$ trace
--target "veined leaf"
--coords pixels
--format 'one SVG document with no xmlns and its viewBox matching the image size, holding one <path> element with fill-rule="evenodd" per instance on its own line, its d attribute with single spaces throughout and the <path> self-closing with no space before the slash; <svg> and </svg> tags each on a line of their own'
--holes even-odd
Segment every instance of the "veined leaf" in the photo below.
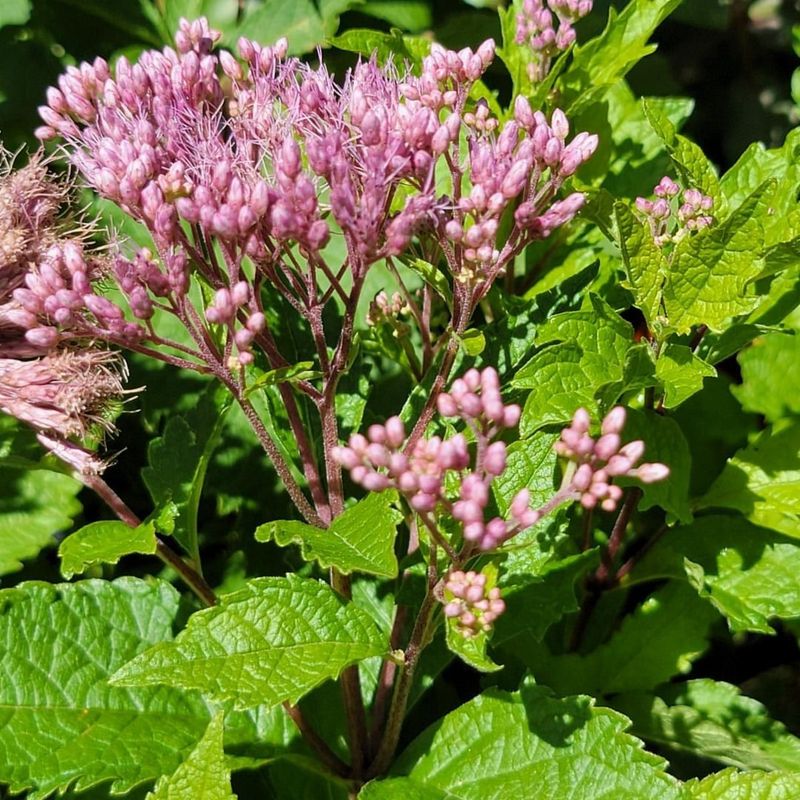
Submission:
<svg viewBox="0 0 800 800">
<path fill-rule="evenodd" d="M 768 621 L 773 618 L 792 618 L 800 616 L 800 587 L 797 580 L 800 569 L 800 546 L 792 539 L 775 532 L 757 527 L 738 516 L 712 516 L 697 518 L 691 525 L 670 530 L 645 556 L 632 574 L 632 580 L 640 581 L 672 577 L 684 577 L 727 618 L 733 631 L 749 630 L 769 634 L 774 632 Z"/>
<path fill-rule="evenodd" d="M 394 552 L 394 544 L 397 526 L 403 517 L 392 505 L 394 493 L 385 492 L 370 494 L 335 519 L 328 529 L 322 529 L 297 521 L 273 521 L 260 526 L 255 533 L 255 539 L 263 542 L 273 540 L 280 546 L 299 544 L 304 560 L 315 560 L 324 568 L 335 567 L 343 573 L 362 572 L 388 578 L 397 576 L 397 562 Z"/>
<path fill-rule="evenodd" d="M 700 502 L 700 508 L 730 508 L 741 512 L 754 523 L 796 537 L 800 537 L 800 422 L 794 421 L 765 430 L 750 446 L 737 452 Z"/>
<path fill-rule="evenodd" d="M 284 578 L 263 578 L 250 581 L 246 587 L 223 598 L 219 606 L 195 613 L 174 642 L 157 645 L 121 668 L 113 678 L 114 685 L 127 686 L 165 684 L 198 690 L 218 701 L 232 700 L 236 708 L 248 708 L 263 704 L 270 708 L 285 701 L 295 704 L 303 695 L 329 678 L 335 678 L 346 666 L 368 657 L 384 655 L 389 645 L 368 615 L 356 605 L 342 601 L 329 586 L 318 581 L 290 575 Z"/>
<path fill-rule="evenodd" d="M 44 469 L 23 469 L 0 467 L 0 481 L 6 490 L 0 498 L 0 575 L 12 573 L 22 568 L 22 561 L 35 557 L 45 547 L 55 543 L 55 535 L 63 532 L 72 526 L 72 521 L 81 511 L 82 507 L 76 496 L 82 488 L 79 482 L 64 474 Z"/>
<path fill-rule="evenodd" d="M 728 765 L 749 769 L 782 770 L 800 770 L 800 740 L 788 732 L 783 724 L 770 718 L 766 708 L 759 702 L 741 694 L 736 686 L 707 679 L 699 679 L 660 689 L 656 695 L 634 692 L 618 695 L 613 702 L 614 707 L 632 720 L 634 735 L 678 753 L 690 753 Z"/>
<path fill-rule="evenodd" d="M 207 468 L 220 434 L 226 414 L 232 402 L 226 391 L 213 385 L 201 397 L 196 407 L 184 416 L 175 416 L 169 419 L 161 436 L 151 442 L 148 448 L 149 465 L 143 469 L 142 476 L 156 505 L 160 507 L 172 503 L 176 506 L 178 514 L 173 535 L 195 561 L 199 558 L 198 547 L 197 512 Z"/>
<path fill-rule="evenodd" d="M 225 761 L 223 749 L 223 715 L 218 715 L 213 718 L 199 743 L 172 775 L 161 779 L 154 790 L 148 796 L 147 800 L 236 800 L 236 796 L 231 792 L 230 773 Z"/>
<path fill-rule="evenodd" d="M 679 405 L 703 388 L 703 382 L 706 377 L 713 377 L 717 374 L 715 368 L 700 358 L 688 346 L 672 343 L 667 343 L 656 361 L 656 376 L 664 388 L 664 407 L 673 408 Z"/>
<path fill-rule="evenodd" d="M 61 559 L 61 572 L 67 580 L 76 574 L 85 572 L 89 566 L 99 563 L 117 564 L 121 557 L 132 553 L 151 554 L 156 552 L 155 522 L 151 521 L 146 522 L 134 528 L 115 520 L 90 523 L 72 534 L 61 543 L 58 553 Z"/>
<path fill-rule="evenodd" d="M 29 799 L 38 800 L 73 784 L 80 789 L 113 780 L 112 789 L 119 793 L 174 770 L 208 725 L 208 709 L 198 697 L 172 687 L 121 690 L 108 685 L 108 676 L 147 647 L 171 638 L 180 595 L 166 582 L 122 578 L 112 582 L 95 580 L 56 585 L 30 582 L 0 593 L 0 780 L 16 792 L 27 789 Z"/>
<path fill-rule="evenodd" d="M 358 796 L 362 800 L 503 800 L 536 796 L 536 800 L 562 800 L 569 797 L 591 800 L 613 797 L 617 800 L 641 800 L 645 798 L 679 800 L 682 791 L 677 781 L 664 772 L 665 762 L 642 749 L 641 743 L 626 733 L 627 719 L 608 709 L 594 707 L 591 697 L 554 698 L 546 687 L 526 686 L 516 694 L 490 690 L 458 708 L 414 741 L 394 767 L 403 777 L 369 783 Z"/>
<path fill-rule="evenodd" d="M 739 354 L 738 359 L 742 372 L 742 385 L 732 387 L 732 391 L 747 411 L 760 413 L 773 423 L 786 416 L 800 414 L 800 374 L 796 366 L 800 363 L 800 336 L 775 333 L 756 339 L 751 346 Z"/>
<path fill-rule="evenodd" d="M 387 33 L 370 29 L 350 29 L 332 39 L 331 44 L 339 49 L 360 54 L 368 57 L 375 53 L 380 63 L 384 63 L 392 57 L 401 62 L 405 61 L 412 65 L 419 65 L 430 50 L 430 41 L 421 37 L 402 35 L 398 30 Z"/>
<path fill-rule="evenodd" d="M 538 681 L 545 683 L 561 694 L 573 692 L 579 686 L 594 695 L 606 695 L 628 690 L 651 688 L 689 670 L 693 661 L 708 648 L 707 630 L 718 614 L 707 604 L 702 602 L 686 583 L 672 582 L 653 594 L 631 615 L 626 618 L 617 632 L 607 641 L 586 655 L 574 653 L 553 656 L 543 647 L 529 649 L 521 655 Z"/>
<path fill-rule="evenodd" d="M 708 776 L 702 780 L 693 780 L 686 784 L 689 800 L 794 800 L 800 792 L 800 775 L 796 772 L 741 772 L 733 768 Z"/>
</svg>

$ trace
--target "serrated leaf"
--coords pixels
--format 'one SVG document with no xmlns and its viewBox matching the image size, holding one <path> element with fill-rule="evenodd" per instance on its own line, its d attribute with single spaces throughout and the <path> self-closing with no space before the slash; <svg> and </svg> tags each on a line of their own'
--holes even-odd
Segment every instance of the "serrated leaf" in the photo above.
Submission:
<svg viewBox="0 0 800 800">
<path fill-rule="evenodd" d="M 800 793 L 800 774 L 793 772 L 741 772 L 732 768 L 709 776 L 700 781 L 694 780 L 687 783 L 687 797 L 691 800 L 794 800 Z"/>
<path fill-rule="evenodd" d="M 554 698 L 546 687 L 526 686 L 518 694 L 490 690 L 455 710 L 413 742 L 396 764 L 395 771 L 407 777 L 369 783 L 358 797 L 362 800 L 503 800 L 536 796 L 536 800 L 560 800 L 564 798 L 634 800 L 657 797 L 661 800 L 677 800 L 682 796 L 678 782 L 664 772 L 665 762 L 642 749 L 641 743 L 625 732 L 627 719 L 608 709 L 594 707 L 591 697 Z"/>
<path fill-rule="evenodd" d="M 629 409 L 623 437 L 627 441 L 641 439 L 646 443 L 643 461 L 664 463 L 671 469 L 667 480 L 645 485 L 626 479 L 619 479 L 620 485 L 639 485 L 643 493 L 639 506 L 643 510 L 659 506 L 681 521 L 689 521 L 693 518 L 689 500 L 689 485 L 691 470 L 691 457 L 688 444 L 680 426 L 674 419 L 654 412 Z"/>
<path fill-rule="evenodd" d="M 531 507 L 542 505 L 552 496 L 554 489 L 554 475 L 557 459 L 553 446 L 558 437 L 542 433 L 529 438 L 511 443 L 507 449 L 506 470 L 492 482 L 492 488 L 500 513 L 506 514 L 516 493 L 525 488 L 531 492 Z"/>
<path fill-rule="evenodd" d="M 122 578 L 112 582 L 95 580 L 55 585 L 31 582 L 0 592 L 0 781 L 16 792 L 28 789 L 29 800 L 39 800 L 74 783 L 78 790 L 111 780 L 113 792 L 122 793 L 137 785 L 174 770 L 205 729 L 209 717 L 206 705 L 196 696 L 173 688 L 119 689 L 108 685 L 108 676 L 150 645 L 170 639 L 180 600 L 178 593 L 166 582 Z"/>
<path fill-rule="evenodd" d="M 561 694 L 573 692 L 579 686 L 594 695 L 605 695 L 625 691 L 651 688 L 689 670 L 693 661 L 708 648 L 707 630 L 718 614 L 708 605 L 701 601 L 690 587 L 676 580 L 654 593 L 628 617 L 610 639 L 585 656 L 575 653 L 553 656 L 542 646 L 521 654 L 537 680 L 545 683 Z"/>
<path fill-rule="evenodd" d="M 721 211 L 721 194 L 718 179 L 711 163 L 697 144 L 680 135 L 669 118 L 647 100 L 643 98 L 642 103 L 643 109 L 653 129 L 662 140 L 686 188 L 697 188 L 716 201 L 716 214 Z"/>
<path fill-rule="evenodd" d="M 656 361 L 656 376 L 664 388 L 664 399 L 663 403 L 666 408 L 673 408 L 679 405 L 703 388 L 703 382 L 706 377 L 715 377 L 717 373 L 714 367 L 702 360 L 687 346 L 672 343 L 668 343 L 661 352 Z"/>
<path fill-rule="evenodd" d="M 776 422 L 785 416 L 800 414 L 800 371 L 796 368 L 800 361 L 800 336 L 775 333 L 756 339 L 751 346 L 739 354 L 738 359 L 742 374 L 742 385 L 732 387 L 732 391 L 747 411 L 763 414 L 769 422 Z"/>
<path fill-rule="evenodd" d="M 771 719 L 766 708 L 757 701 L 741 694 L 736 686 L 707 679 L 698 679 L 660 689 L 656 695 L 634 692 L 619 695 L 613 700 L 614 707 L 632 720 L 634 735 L 678 753 L 687 752 L 725 764 L 748 769 L 800 770 L 800 739 L 790 734 L 783 724 Z"/>
<path fill-rule="evenodd" d="M 175 641 L 154 647 L 120 669 L 113 678 L 114 684 L 130 686 L 164 684 L 195 689 L 218 701 L 231 700 L 237 708 L 244 709 L 262 704 L 272 707 L 286 701 L 295 704 L 305 694 L 329 678 L 335 678 L 346 666 L 369 657 L 383 655 L 388 648 L 387 642 L 368 615 L 354 604 L 342 601 L 329 586 L 318 581 L 290 575 L 284 578 L 263 578 L 250 581 L 246 587 L 223 598 L 219 606 L 195 613 Z"/>
<path fill-rule="evenodd" d="M 686 237 L 676 245 L 664 293 L 664 299 L 669 323 L 680 333 L 689 332 L 693 325 L 704 324 L 713 331 L 723 331 L 731 318 L 750 311 L 757 299 L 745 296 L 745 287 L 762 269 L 762 255 L 764 234 L 762 220 L 768 210 L 764 198 L 767 187 L 763 187 L 754 193 L 722 223 L 710 226 L 691 236 Z"/>
<path fill-rule="evenodd" d="M 71 527 L 73 519 L 80 514 L 82 507 L 76 496 L 82 488 L 80 483 L 67 475 L 43 469 L 21 469 L 2 467 L 0 471 L 0 482 L 6 489 L 0 497 L 0 576 L 12 573 L 22 568 L 22 561 L 33 558 L 45 547 L 55 543 L 55 535 L 63 532 Z"/>
<path fill-rule="evenodd" d="M 256 540 L 263 542 L 273 540 L 280 546 L 299 544 L 305 561 L 317 561 L 322 568 L 334 567 L 343 573 L 362 572 L 388 578 L 396 577 L 398 568 L 394 547 L 397 527 L 403 516 L 391 506 L 395 494 L 387 492 L 370 494 L 336 518 L 328 529 L 322 529 L 297 521 L 273 521 L 260 526 L 255 533 Z"/>
<path fill-rule="evenodd" d="M 572 102 L 567 108 L 572 111 L 588 102 L 589 89 L 601 90 L 614 85 L 639 61 L 654 50 L 656 46 L 647 44 L 650 37 L 663 20 L 680 4 L 681 0 L 632 0 L 619 14 L 612 8 L 609 12 L 607 25 L 601 34 L 583 45 L 575 48 L 571 65 L 562 78 L 562 83 L 571 90 L 569 96 Z"/>
<path fill-rule="evenodd" d="M 61 560 L 61 572 L 67 580 L 76 574 L 85 572 L 89 566 L 99 563 L 117 564 L 121 557 L 134 553 L 147 554 L 155 553 L 157 544 L 154 521 L 148 521 L 134 528 L 119 521 L 112 520 L 91 523 L 79 529 L 64 540 L 59 547 L 58 553 Z"/>
<path fill-rule="evenodd" d="M 171 776 L 162 778 L 152 792 L 148 794 L 147 800 L 236 800 L 236 796 L 231 792 L 230 772 L 226 764 L 223 749 L 223 715 L 217 715 L 212 720 L 202 738 L 195 748 Z"/>
<path fill-rule="evenodd" d="M 617 203 L 614 208 L 619 238 L 618 242 L 627 274 L 629 286 L 633 292 L 636 304 L 641 310 L 650 327 L 661 313 L 661 295 L 662 285 L 668 270 L 668 266 L 662 250 L 655 242 L 650 228 L 637 218 L 628 206 L 622 203 Z"/>
<path fill-rule="evenodd" d="M 632 575 L 633 580 L 649 580 L 667 577 L 684 577 L 727 618 L 733 631 L 749 630 L 769 634 L 774 632 L 768 621 L 774 617 L 791 618 L 800 616 L 800 587 L 796 578 L 800 571 L 800 547 L 792 539 L 753 525 L 740 517 L 712 515 L 696 519 L 692 524 L 669 531 L 642 560 Z"/>
<path fill-rule="evenodd" d="M 796 537 L 800 537 L 800 422 L 794 421 L 767 429 L 749 446 L 739 451 L 729 460 L 722 473 L 699 502 L 699 508 L 729 508 L 739 511 L 754 523 Z"/>
<path fill-rule="evenodd" d="M 201 396 L 195 408 L 186 414 L 169 418 L 161 437 L 154 439 L 148 447 L 148 466 L 142 470 L 142 477 L 156 505 L 160 507 L 172 503 L 176 506 L 178 514 L 173 535 L 195 561 L 199 558 L 198 545 L 197 512 L 207 468 L 220 434 L 225 417 L 231 405 L 230 396 L 222 389 L 212 385 Z"/>
<path fill-rule="evenodd" d="M 616 400 L 625 384 L 626 356 L 633 343 L 633 329 L 600 298 L 591 294 L 592 309 L 555 315 L 538 330 L 537 345 L 553 344 L 538 351 L 517 373 L 511 383 L 514 388 L 531 390 L 524 407 L 520 428 L 521 435 L 527 436 L 545 425 L 569 421 L 577 408 L 582 406 L 601 411 Z"/>
</svg>

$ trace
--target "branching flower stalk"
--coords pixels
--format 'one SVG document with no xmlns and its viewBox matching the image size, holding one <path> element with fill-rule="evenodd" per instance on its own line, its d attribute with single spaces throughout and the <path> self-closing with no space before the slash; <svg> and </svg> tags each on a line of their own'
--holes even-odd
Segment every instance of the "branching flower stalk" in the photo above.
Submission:
<svg viewBox="0 0 800 800">
<path fill-rule="evenodd" d="M 211 375 L 225 385 L 241 407 L 302 517 L 323 528 L 345 510 L 342 465 L 370 492 L 396 485 L 429 533 L 432 553 L 441 551 L 454 569 L 461 569 L 476 552 L 491 552 L 558 505 L 593 491 L 572 485 L 541 509 L 531 509 L 525 489 L 513 501 L 508 518 L 486 518 L 491 482 L 505 470 L 505 445 L 498 437 L 518 422 L 519 408 L 503 404 L 495 371 L 469 372 L 445 393 L 463 333 L 489 289 L 531 242 L 543 239 L 576 217 L 585 196 L 561 191 L 597 147 L 597 137 L 583 131 L 571 137 L 568 118 L 558 109 L 548 118 L 520 95 L 505 122 L 495 117 L 485 99 L 474 100 L 474 86 L 494 58 L 494 41 L 455 52 L 433 44 L 417 75 L 373 59 L 360 63 L 337 84 L 323 63 L 316 68 L 288 56 L 284 39 L 269 47 L 240 38 L 236 54 L 216 48 L 221 36 L 203 20 L 181 21 L 174 48 L 144 52 L 134 64 L 122 57 L 113 69 L 102 59 L 70 68 L 48 92 L 39 138 L 61 140 L 72 164 L 90 187 L 148 229 L 153 246 L 132 252 L 119 247 L 100 257 L 79 240 L 53 243 L 10 290 L 23 346 L 53 352 L 99 341 L 150 355 L 170 364 Z M 349 368 L 367 274 L 382 261 L 397 275 L 409 321 L 425 345 L 417 376 L 433 371 L 427 402 L 408 434 L 395 418 L 342 447 L 335 407 L 339 382 Z M 357 667 L 346 669 L 342 679 L 351 748 L 350 775 L 359 780 L 393 754 L 417 657 L 423 648 L 445 583 L 434 557 L 425 601 L 397 681 L 386 734 L 379 746 L 369 743 Z M 309 330 L 317 377 L 278 382 L 277 391 L 298 450 L 304 481 L 300 482 L 253 401 L 264 373 L 293 368 L 280 335 L 288 313 Z M 419 303 L 404 287 L 395 264 L 421 256 L 447 280 L 453 300 L 445 321 L 434 323 L 434 297 L 427 286 Z M 465 423 L 467 433 L 445 440 L 425 437 L 437 407 L 443 415 Z M 462 527 L 463 540 L 455 543 L 440 528 L 438 517 L 443 510 Z M 163 316 L 175 317 L 186 333 L 180 341 L 159 334 Z M 322 441 L 318 446 L 301 410 L 315 409 Z M 444 475 L 459 475 L 458 497 L 450 497 L 442 482 Z M 332 571 L 331 585 L 347 597 L 348 579 Z M 386 318 L 396 302 L 376 298 L 373 304 Z M 566 21 L 584 12 L 561 3 L 559 15 Z M 378 752 L 370 769 L 363 759 L 371 752 Z"/>
</svg>

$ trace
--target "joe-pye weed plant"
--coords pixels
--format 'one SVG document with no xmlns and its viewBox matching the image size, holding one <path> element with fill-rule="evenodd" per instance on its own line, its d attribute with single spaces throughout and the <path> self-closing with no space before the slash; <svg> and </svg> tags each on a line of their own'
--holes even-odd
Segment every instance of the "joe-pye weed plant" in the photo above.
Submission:
<svg viewBox="0 0 800 800">
<path fill-rule="evenodd" d="M 677 133 L 692 105 L 681 98 L 634 98 L 624 75 L 653 49 L 648 38 L 679 0 L 632 0 L 593 40 L 575 44 L 592 0 L 524 0 L 499 11 L 504 40 L 454 52 L 422 38 L 351 29 L 333 43 L 361 58 L 343 75 L 289 55 L 291 41 L 225 43 L 205 19 L 182 20 L 171 48 L 70 67 L 48 94 L 37 134 L 94 194 L 99 223 L 69 212 L 69 191 L 41 155 L 0 178 L 0 402 L 5 472 L 28 511 L 0 524 L 26 530 L 0 543 L 0 569 L 11 574 L 59 534 L 60 570 L 69 583 L 22 582 L 1 592 L 0 781 L 30 797 L 132 795 L 174 798 L 231 798 L 231 771 L 240 797 L 481 798 L 789 798 L 800 792 L 800 742 L 736 687 L 691 670 L 713 640 L 774 632 L 775 620 L 799 618 L 800 411 L 792 373 L 800 227 L 796 136 L 774 151 L 754 144 L 721 179 L 696 144 Z M 141 373 L 168 387 L 142 476 L 151 500 L 144 513 L 115 486 L 113 428 L 147 400 L 148 386 L 126 385 L 125 352 Z M 230 481 L 230 458 L 272 465 L 253 495 Z M 121 575 L 120 558 L 155 555 L 168 568 L 154 576 L 132 558 L 137 577 Z M 103 517 L 79 526 L 81 487 Z M 512 95 L 487 87 L 502 66 Z M 241 534 L 254 509 L 262 524 Z M 729 388 L 737 357 L 742 380 Z"/>
</svg>

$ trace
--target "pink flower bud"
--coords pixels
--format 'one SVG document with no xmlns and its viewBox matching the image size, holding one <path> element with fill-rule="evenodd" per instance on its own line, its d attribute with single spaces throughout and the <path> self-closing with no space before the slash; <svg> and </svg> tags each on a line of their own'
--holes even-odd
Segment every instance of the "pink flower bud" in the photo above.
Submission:
<svg viewBox="0 0 800 800">
<path fill-rule="evenodd" d="M 669 467 L 660 463 L 647 463 L 642 465 L 635 471 L 634 475 L 641 481 L 646 484 L 657 482 L 666 479 L 670 473 Z"/>
</svg>

